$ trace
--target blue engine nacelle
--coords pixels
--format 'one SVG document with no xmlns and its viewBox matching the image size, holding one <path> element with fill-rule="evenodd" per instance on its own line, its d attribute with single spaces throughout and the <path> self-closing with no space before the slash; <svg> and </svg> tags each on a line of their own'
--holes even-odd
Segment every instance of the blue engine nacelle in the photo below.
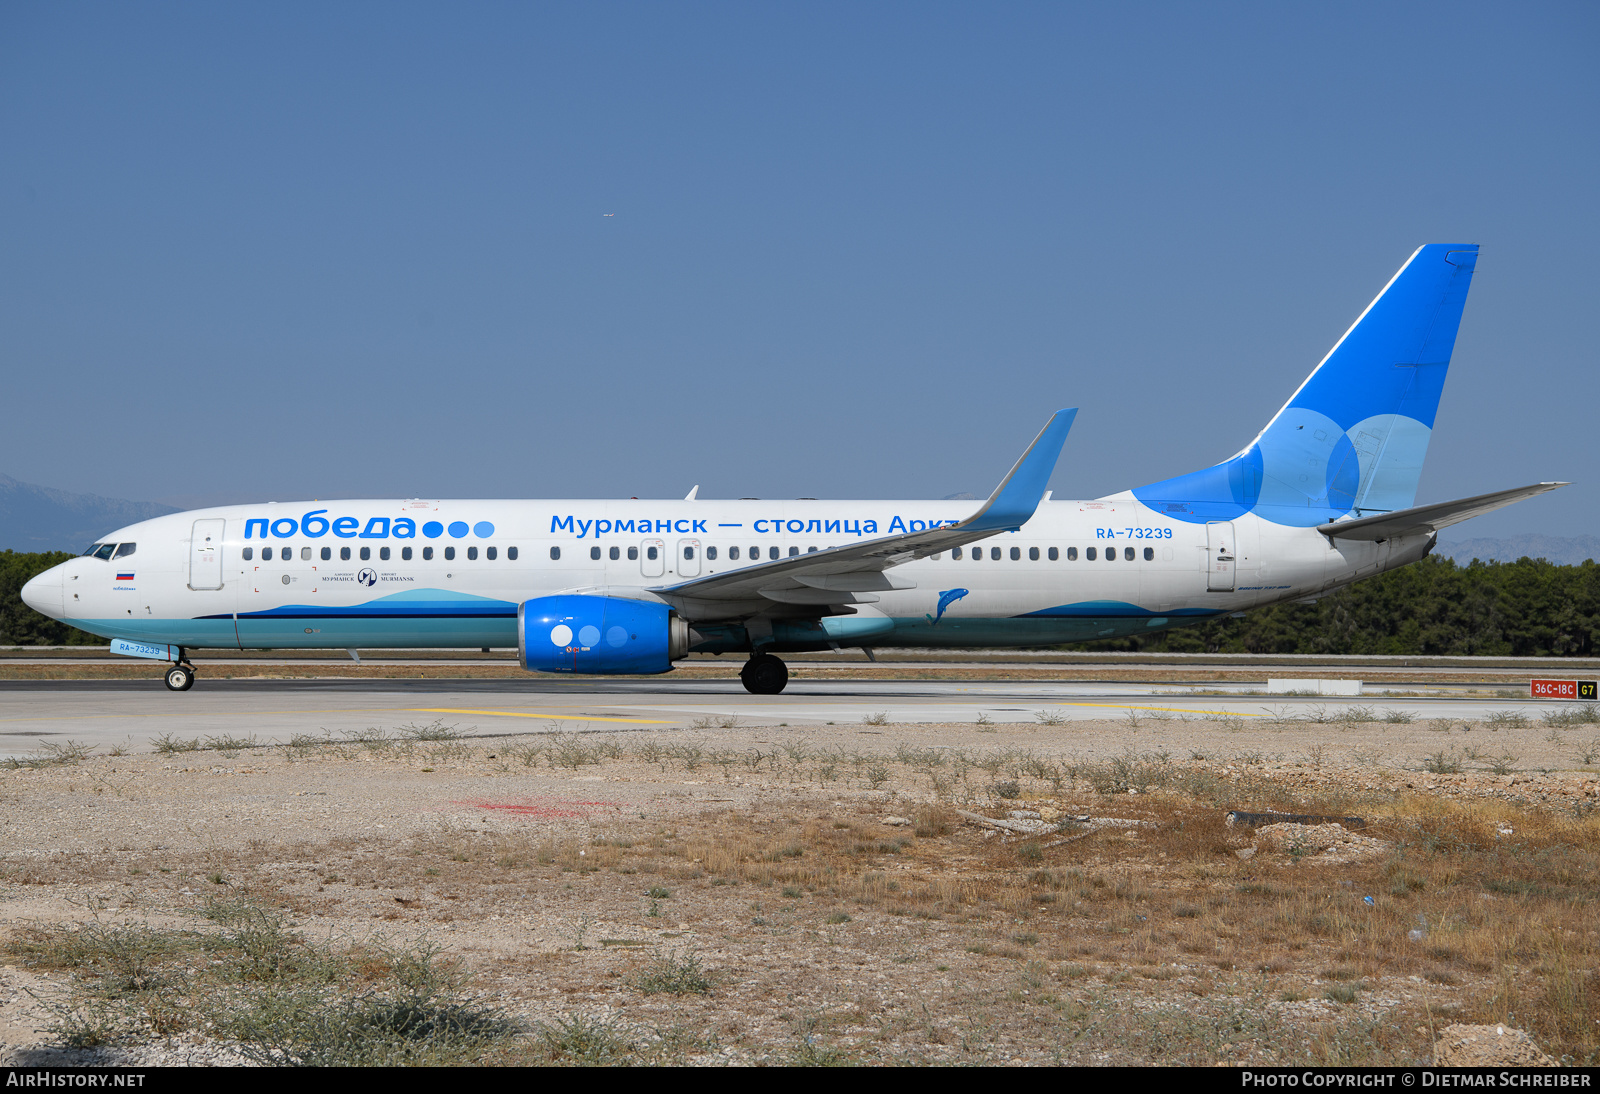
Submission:
<svg viewBox="0 0 1600 1094">
<path fill-rule="evenodd" d="M 580 595 L 561 595 L 527 600 L 518 609 L 519 658 L 526 669 L 538 671 L 598 674 L 658 674 L 671 670 L 671 662 L 685 656 L 688 645 L 688 625 L 664 604 L 611 597 Z"/>
</svg>

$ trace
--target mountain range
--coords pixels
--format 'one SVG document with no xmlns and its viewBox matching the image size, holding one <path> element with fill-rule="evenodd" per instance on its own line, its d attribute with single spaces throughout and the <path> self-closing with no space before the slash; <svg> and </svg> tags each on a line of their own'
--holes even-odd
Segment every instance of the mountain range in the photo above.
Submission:
<svg viewBox="0 0 1600 1094">
<path fill-rule="evenodd" d="M 1508 538 L 1478 538 L 1446 539 L 1452 529 L 1442 533 L 1434 554 L 1454 559 L 1458 564 L 1468 564 L 1474 559 L 1508 562 L 1524 557 L 1545 559 L 1553 563 L 1564 565 L 1577 565 L 1589 559 L 1600 559 L 1600 537 L 1589 535 L 1573 537 L 1559 537 L 1530 533 Z"/>
<path fill-rule="evenodd" d="M 173 507 L 153 502 L 138 502 L 69 492 L 22 482 L 0 473 L 0 548 L 26 552 L 57 551 L 81 551 L 100 536 L 127 524 L 176 511 Z"/>
</svg>

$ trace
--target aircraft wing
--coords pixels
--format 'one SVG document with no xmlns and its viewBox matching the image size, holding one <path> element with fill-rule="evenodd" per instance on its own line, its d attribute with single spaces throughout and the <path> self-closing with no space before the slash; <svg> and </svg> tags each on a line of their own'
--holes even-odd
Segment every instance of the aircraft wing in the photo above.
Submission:
<svg viewBox="0 0 1600 1094">
<path fill-rule="evenodd" d="M 1411 508 L 1365 518 L 1319 525 L 1317 531 L 1334 538 L 1379 541 L 1393 537 L 1426 534 L 1531 497 L 1548 492 L 1568 484 L 1564 482 L 1545 482 L 1458 500 Z"/>
<path fill-rule="evenodd" d="M 875 591 L 915 587 L 913 583 L 884 572 L 900 564 L 1021 527 L 1035 512 L 1077 412 L 1076 408 L 1057 411 L 976 514 L 958 523 L 857 542 L 650 589 L 691 619 L 724 617 L 782 604 L 825 606 L 875 602 Z"/>
</svg>

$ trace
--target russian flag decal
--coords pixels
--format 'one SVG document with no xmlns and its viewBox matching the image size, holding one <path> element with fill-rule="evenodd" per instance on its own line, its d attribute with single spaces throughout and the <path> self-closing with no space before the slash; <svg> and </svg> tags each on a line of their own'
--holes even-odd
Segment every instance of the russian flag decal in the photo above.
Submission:
<svg viewBox="0 0 1600 1094">
<path fill-rule="evenodd" d="M 116 581 L 133 581 L 135 577 L 134 573 L 129 572 L 127 573 L 118 573 L 116 577 Z"/>
</svg>

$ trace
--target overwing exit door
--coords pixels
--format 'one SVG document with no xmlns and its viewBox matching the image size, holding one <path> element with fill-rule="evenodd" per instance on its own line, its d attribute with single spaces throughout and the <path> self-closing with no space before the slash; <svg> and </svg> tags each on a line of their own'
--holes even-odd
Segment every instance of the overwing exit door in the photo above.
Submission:
<svg viewBox="0 0 1600 1094">
<path fill-rule="evenodd" d="M 641 542 L 641 551 L 640 562 L 642 575 L 646 577 L 659 577 L 664 574 L 666 559 L 666 542 L 661 539 L 646 539 Z"/>
</svg>

